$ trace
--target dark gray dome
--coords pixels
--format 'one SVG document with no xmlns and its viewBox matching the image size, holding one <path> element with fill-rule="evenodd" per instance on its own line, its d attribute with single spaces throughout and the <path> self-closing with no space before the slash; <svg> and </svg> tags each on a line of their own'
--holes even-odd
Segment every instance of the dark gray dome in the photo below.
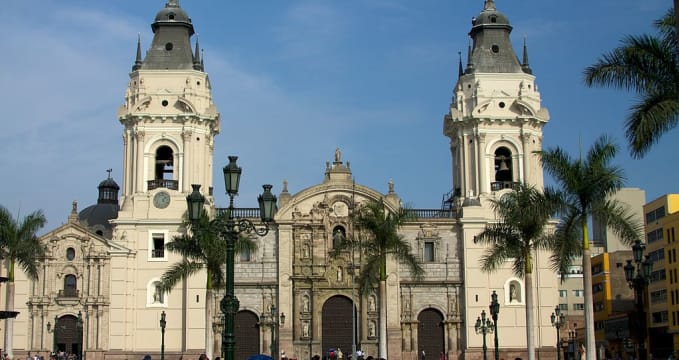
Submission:
<svg viewBox="0 0 679 360">
<path fill-rule="evenodd" d="M 91 231 L 107 238 L 111 238 L 112 231 L 112 227 L 108 220 L 117 218 L 119 207 L 118 209 L 118 204 L 106 203 L 98 203 L 98 204 L 90 206 L 80 211 L 78 216 L 81 224 L 91 230 Z"/>
<path fill-rule="evenodd" d="M 500 12 L 494 9 L 490 10 L 484 10 L 479 14 L 479 16 L 473 20 L 472 24 L 473 26 L 484 25 L 500 25 L 509 26 L 509 20 L 507 16 Z"/>
<path fill-rule="evenodd" d="M 117 218 L 119 209 L 118 200 L 118 192 L 120 188 L 116 182 L 111 178 L 109 172 L 109 177 L 101 182 L 98 187 L 99 193 L 97 204 L 88 207 L 79 212 L 78 217 L 81 224 L 93 232 L 110 239 L 112 236 L 112 227 L 108 220 Z"/>
<path fill-rule="evenodd" d="M 177 25 L 189 27 L 189 35 L 194 35 L 194 29 L 191 20 L 187 13 L 180 7 L 177 0 L 171 0 L 166 3 L 165 8 L 164 8 L 158 12 L 152 25 L 152 29 L 155 33 L 159 26 L 172 25 Z"/>
</svg>

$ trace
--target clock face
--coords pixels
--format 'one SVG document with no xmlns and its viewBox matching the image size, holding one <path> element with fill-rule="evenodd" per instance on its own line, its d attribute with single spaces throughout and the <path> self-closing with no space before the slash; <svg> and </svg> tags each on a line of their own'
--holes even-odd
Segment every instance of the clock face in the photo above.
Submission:
<svg viewBox="0 0 679 360">
<path fill-rule="evenodd" d="M 153 199 L 154 206 L 158 208 L 163 209 L 169 206 L 171 200 L 170 195 L 166 192 L 163 191 L 156 193 Z"/>
</svg>

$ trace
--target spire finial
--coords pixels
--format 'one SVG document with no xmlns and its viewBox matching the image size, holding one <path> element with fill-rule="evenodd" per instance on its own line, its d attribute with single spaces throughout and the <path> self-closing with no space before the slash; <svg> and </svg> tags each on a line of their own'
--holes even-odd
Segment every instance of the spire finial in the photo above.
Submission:
<svg viewBox="0 0 679 360">
<path fill-rule="evenodd" d="M 464 74 L 463 71 L 462 62 L 461 51 L 458 51 L 459 60 L 458 69 L 458 76 L 460 77 Z"/>
<path fill-rule="evenodd" d="M 494 0 L 485 0 L 484 6 L 484 10 L 496 10 L 496 9 L 495 5 Z"/>
<path fill-rule="evenodd" d="M 201 59 L 200 61 L 201 71 L 205 71 L 204 58 L 205 60 L 204 52 L 202 48 L 201 51 Z"/>
<path fill-rule="evenodd" d="M 108 179 L 111 179 L 112 168 L 110 168 L 106 170 L 108 174 Z"/>
<path fill-rule="evenodd" d="M 471 39 L 470 37 L 468 44 L 467 66 L 467 70 L 472 70 L 474 66 L 472 60 L 472 46 Z"/>
<path fill-rule="evenodd" d="M 198 33 L 197 35 L 196 33 L 196 42 L 195 46 L 194 57 L 193 66 L 194 70 L 202 71 L 201 58 Z"/>
<path fill-rule="evenodd" d="M 141 68 L 142 64 L 141 51 L 141 46 L 140 35 L 138 32 L 138 38 L 136 54 L 135 62 L 132 68 L 133 71 L 139 70 Z"/>
<path fill-rule="evenodd" d="M 532 74 L 532 71 L 529 64 L 528 57 L 528 53 L 526 41 L 526 37 L 524 34 L 523 53 L 523 60 L 521 65 L 522 69 L 525 73 Z"/>
<path fill-rule="evenodd" d="M 180 7 L 179 2 L 178 0 L 168 0 L 166 4 L 166 7 Z"/>
</svg>

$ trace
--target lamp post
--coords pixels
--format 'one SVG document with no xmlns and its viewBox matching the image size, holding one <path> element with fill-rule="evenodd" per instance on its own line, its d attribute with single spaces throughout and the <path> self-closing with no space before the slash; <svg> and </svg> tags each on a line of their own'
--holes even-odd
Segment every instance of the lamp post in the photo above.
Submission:
<svg viewBox="0 0 679 360">
<path fill-rule="evenodd" d="M 565 323 L 565 315 L 561 311 L 557 304 L 554 311 L 550 317 L 552 326 L 556 327 L 557 341 L 556 345 L 557 351 L 557 360 L 561 360 L 560 351 L 561 351 L 560 347 L 561 343 L 560 334 L 560 329 Z"/>
<path fill-rule="evenodd" d="M 486 334 L 492 333 L 494 329 L 494 324 L 490 320 L 486 318 L 485 310 L 482 310 L 481 316 L 477 318 L 475 326 L 475 330 L 477 334 L 483 334 L 483 356 L 484 360 L 487 360 L 487 353 Z"/>
<path fill-rule="evenodd" d="M 56 330 L 57 330 L 58 317 L 56 316 L 55 315 L 54 322 L 54 326 L 53 328 L 49 321 L 46 325 L 47 331 L 47 332 L 53 334 L 53 345 L 52 350 L 53 348 L 53 353 L 56 354 L 58 350 L 57 345 L 57 334 Z"/>
<path fill-rule="evenodd" d="M 494 334 L 494 350 L 495 360 L 499 360 L 499 353 L 498 328 L 497 323 L 499 312 L 500 305 L 498 301 L 498 296 L 495 290 L 491 293 L 491 302 L 489 306 L 491 316 L 493 320 Z"/>
<path fill-rule="evenodd" d="M 257 228 L 254 223 L 247 219 L 238 219 L 234 217 L 234 198 L 238 193 L 240 178 L 242 170 L 236 163 L 238 156 L 228 156 L 229 164 L 223 168 L 226 193 L 229 197 L 228 217 L 226 219 L 216 218 L 210 222 L 210 227 L 218 230 L 220 235 L 226 241 L 226 287 L 225 294 L 220 303 L 220 308 L 225 316 L 225 327 L 222 336 L 222 350 L 226 360 L 234 360 L 234 350 L 235 346 L 234 329 L 235 316 L 239 308 L 239 302 L 234 293 L 234 255 L 235 243 L 240 233 L 254 233 L 260 236 L 265 236 L 269 230 L 268 223 L 273 221 L 273 217 L 276 207 L 276 198 L 271 192 L 272 185 L 263 185 L 264 191 L 258 198 L 261 220 L 264 224 L 264 228 Z M 193 192 L 187 196 L 188 214 L 191 224 L 197 224 L 201 217 L 206 199 L 199 191 L 200 185 L 192 184 Z M 202 236 L 200 234 L 193 235 Z"/>
<path fill-rule="evenodd" d="M 163 312 L 162 310 L 160 319 L 161 337 L 161 345 L 160 360 L 164 360 L 165 346 L 164 340 L 165 336 L 165 331 L 167 322 L 166 321 L 166 314 L 164 310 Z"/>
<path fill-rule="evenodd" d="M 645 249 L 645 245 L 638 239 L 632 247 L 634 260 L 631 260 L 627 260 L 627 264 L 624 267 L 625 277 L 629 285 L 635 291 L 635 302 L 638 319 L 638 332 L 639 354 L 638 353 L 639 360 L 646 360 L 647 356 L 645 346 L 647 334 L 646 323 L 646 317 L 644 299 L 645 290 L 650 281 L 650 279 L 653 265 L 647 254 L 644 259 L 643 253 Z M 632 261 L 637 265 L 632 265 Z"/>
<path fill-rule="evenodd" d="M 82 360 L 83 356 L 83 325 L 82 312 L 80 311 L 79 310 L 76 325 L 77 329 L 78 343 L 78 360 Z"/>
</svg>

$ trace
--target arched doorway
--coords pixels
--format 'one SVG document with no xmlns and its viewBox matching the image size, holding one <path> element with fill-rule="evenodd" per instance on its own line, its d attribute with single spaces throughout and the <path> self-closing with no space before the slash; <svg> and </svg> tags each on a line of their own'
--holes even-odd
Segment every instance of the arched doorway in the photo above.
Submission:
<svg viewBox="0 0 679 360">
<path fill-rule="evenodd" d="M 260 341 L 258 319 L 257 315 L 250 311 L 239 311 L 236 315 L 234 329 L 236 346 L 234 351 L 235 359 L 246 359 L 249 357 L 260 353 Z"/>
<path fill-rule="evenodd" d="M 444 318 L 440 312 L 434 309 L 427 309 L 418 314 L 418 358 L 422 359 L 422 351 L 425 351 L 426 358 L 431 359 L 437 359 L 441 352 L 445 352 L 444 339 L 444 331 L 443 322 Z"/>
<path fill-rule="evenodd" d="M 54 334 L 57 350 L 78 355 L 82 342 L 82 335 L 81 328 L 78 327 L 78 317 L 71 315 L 64 315 L 56 320 L 56 324 L 54 329 L 55 335 Z"/>
<path fill-rule="evenodd" d="M 351 300 L 343 296 L 333 296 L 324 303 L 322 310 L 322 352 L 327 352 L 329 348 L 341 349 L 346 359 L 350 356 L 352 347 L 352 317 L 356 320 L 356 312 Z M 353 321 L 353 322 L 358 330 L 358 321 Z"/>
</svg>

